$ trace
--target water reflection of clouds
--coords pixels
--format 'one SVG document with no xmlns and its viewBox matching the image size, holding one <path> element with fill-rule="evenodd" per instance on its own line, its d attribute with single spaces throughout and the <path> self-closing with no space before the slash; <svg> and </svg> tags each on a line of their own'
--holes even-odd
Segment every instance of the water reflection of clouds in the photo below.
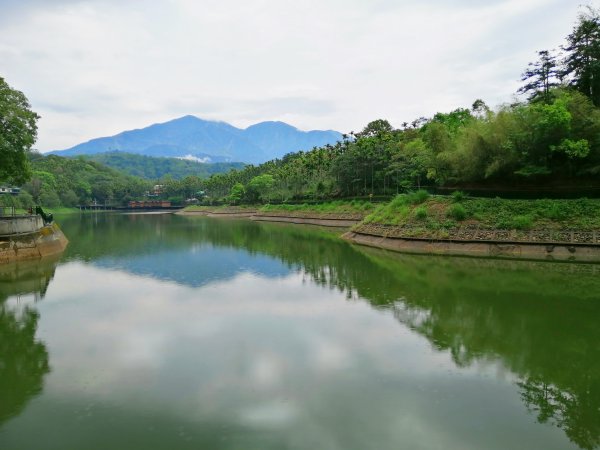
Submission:
<svg viewBox="0 0 600 450">
<path fill-rule="evenodd" d="M 525 420 L 522 406 L 512 386 L 479 377 L 477 368 L 458 371 L 446 353 L 432 351 L 428 341 L 400 325 L 389 311 L 372 309 L 367 302 L 348 302 L 343 292 L 305 282 L 300 272 L 274 279 L 243 272 L 226 282 L 213 282 L 197 288 L 78 263 L 61 266 L 44 302 L 39 305 L 42 315 L 40 333 L 50 350 L 53 368 L 45 387 L 46 398 L 110 404 L 135 416 L 154 410 L 195 426 L 214 420 L 254 430 L 286 432 L 286 442 L 296 442 L 299 448 L 329 448 L 333 449 L 396 448 L 389 443 L 400 442 L 412 448 L 464 448 L 488 441 L 485 433 L 471 430 L 457 411 L 480 408 L 486 420 L 503 420 L 508 430 Z M 564 441 L 545 431 L 533 434 L 548 448 L 560 448 Z M 503 437 L 496 448 L 505 448 L 512 439 Z M 492 398 L 495 403 L 493 409 L 484 407 Z M 440 377 L 439 372 L 453 372 L 453 376 Z M 75 279 L 86 283 L 70 283 Z"/>
<path fill-rule="evenodd" d="M 369 327 L 370 320 L 382 315 L 362 303 L 349 303 L 344 309 L 344 320 L 330 320 L 340 313 L 339 305 L 330 298 L 343 296 L 326 288 L 305 285 L 300 288 L 301 275 L 295 274 L 274 280 L 265 279 L 249 274 L 242 274 L 229 282 L 211 284 L 198 289 L 115 271 L 102 270 L 76 263 L 64 265 L 50 289 L 43 313 L 45 331 L 54 317 L 58 321 L 65 307 L 74 319 L 52 330 L 46 339 L 52 347 L 68 349 L 63 361 L 57 360 L 62 356 L 53 351 L 53 359 L 59 367 L 75 366 L 66 370 L 65 376 L 74 375 L 79 371 L 90 372 L 112 372 L 127 369 L 134 366 L 156 369 L 180 356 L 185 359 L 187 355 L 217 360 L 221 364 L 252 364 L 240 372 L 244 379 L 237 382 L 245 384 L 255 379 L 257 388 L 264 387 L 285 372 L 289 376 L 291 365 L 309 367 L 316 373 L 345 370 L 355 364 L 355 353 L 362 353 L 375 361 L 377 365 L 389 359 L 385 343 L 409 340 L 403 347 L 408 352 L 418 339 L 397 326 L 391 317 L 386 319 L 390 326 L 381 328 L 381 317 L 375 318 L 378 325 Z M 84 279 L 87 283 L 77 283 L 73 290 L 66 279 Z M 360 337 L 355 333 L 356 327 L 361 329 Z"/>
<path fill-rule="evenodd" d="M 197 287 L 217 281 L 230 279 L 244 273 L 251 272 L 270 277 L 281 277 L 290 274 L 290 269 L 279 261 L 271 257 L 259 254 L 251 254 L 240 249 L 218 248 L 206 244 L 202 244 L 183 249 L 165 250 L 148 254 L 132 254 L 117 256 L 105 256 L 94 261 L 94 264 L 103 268 L 124 270 L 135 275 L 150 276 L 156 279 L 171 281 L 190 286 Z"/>
</svg>

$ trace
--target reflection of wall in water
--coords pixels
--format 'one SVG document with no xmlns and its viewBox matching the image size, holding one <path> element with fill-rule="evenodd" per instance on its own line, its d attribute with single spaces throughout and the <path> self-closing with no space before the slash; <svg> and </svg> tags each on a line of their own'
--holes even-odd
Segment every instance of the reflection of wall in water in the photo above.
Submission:
<svg viewBox="0 0 600 450">
<path fill-rule="evenodd" d="M 11 297 L 32 294 L 37 302 L 43 298 L 51 281 L 54 276 L 59 257 L 50 257 L 42 260 L 24 261 L 17 262 L 4 265 L 0 265 L 0 303 Z"/>
</svg>

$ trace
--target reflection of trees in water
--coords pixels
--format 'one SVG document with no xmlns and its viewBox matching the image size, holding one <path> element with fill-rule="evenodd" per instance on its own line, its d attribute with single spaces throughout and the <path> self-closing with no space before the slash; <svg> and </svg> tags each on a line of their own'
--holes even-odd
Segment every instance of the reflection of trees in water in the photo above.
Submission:
<svg viewBox="0 0 600 450">
<path fill-rule="evenodd" d="M 576 445 L 586 449 L 600 447 L 600 330 L 596 323 L 599 316 L 600 266 L 401 255 L 351 246 L 339 240 L 331 231 L 279 224 L 254 223 L 250 221 L 172 217 L 126 217 L 107 219 L 105 226 L 82 228 L 72 235 L 84 234 L 83 240 L 72 239 L 69 249 L 88 261 L 102 254 L 157 251 L 161 249 L 186 248 L 193 244 L 203 244 L 221 248 L 243 249 L 252 254 L 265 254 L 277 259 L 290 268 L 301 271 L 319 285 L 345 292 L 349 298 L 363 298 L 375 307 L 390 309 L 399 322 L 428 339 L 437 350 L 449 352 L 456 366 L 465 367 L 477 362 L 498 361 L 520 379 L 517 385 L 524 403 L 542 422 L 558 425 Z M 127 224 L 129 232 L 123 234 L 123 223 Z"/>
<path fill-rule="evenodd" d="M 398 300 L 390 305 L 394 315 L 403 324 L 429 340 L 437 350 L 449 352 L 455 364 L 460 367 L 488 361 L 498 361 L 519 378 L 517 384 L 521 398 L 530 411 L 537 415 L 538 422 L 552 424 L 561 428 L 572 442 L 583 449 L 600 448 L 600 330 L 596 324 L 600 311 L 597 295 L 600 290 L 597 266 L 503 262 L 454 259 L 436 261 L 436 259 L 376 256 L 373 252 L 371 259 L 397 280 Z"/>
<path fill-rule="evenodd" d="M 0 305 L 0 423 L 17 414 L 22 410 L 29 400 L 42 392 L 44 376 L 50 371 L 48 351 L 43 343 L 36 340 L 35 336 L 39 316 L 37 312 L 31 308 L 26 308 L 19 312 L 10 310 L 6 305 Z"/>
<path fill-rule="evenodd" d="M 600 415 L 599 408 L 600 402 L 598 387 L 583 393 L 570 391 L 545 382 L 539 379 L 528 378 L 524 381 L 518 382 L 522 399 L 530 411 L 537 414 L 537 418 L 540 423 L 551 423 L 563 429 L 571 441 L 585 449 L 592 449 L 600 447 Z M 594 384 L 598 385 L 598 380 L 589 380 L 588 387 Z"/>
<path fill-rule="evenodd" d="M 48 286 L 54 275 L 57 259 L 38 261 L 28 261 L 0 267 L 0 423 L 20 413 L 30 399 L 42 392 L 44 376 L 50 371 L 48 350 L 44 344 L 35 338 L 40 313 L 30 306 L 12 307 L 6 304 L 8 297 L 33 294 L 36 301 L 44 297 Z"/>
</svg>

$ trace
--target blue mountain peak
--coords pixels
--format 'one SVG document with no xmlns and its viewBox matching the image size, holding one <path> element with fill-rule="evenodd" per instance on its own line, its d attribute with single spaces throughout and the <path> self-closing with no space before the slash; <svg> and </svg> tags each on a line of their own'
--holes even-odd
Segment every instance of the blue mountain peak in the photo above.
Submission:
<svg viewBox="0 0 600 450">
<path fill-rule="evenodd" d="M 103 153 L 109 151 L 119 151 L 146 155 L 150 156 L 179 157 L 199 155 L 212 157 L 213 161 L 232 161 L 250 163 L 261 163 L 271 159 L 279 158 L 288 153 L 334 143 L 341 140 L 341 134 L 335 131 L 302 131 L 284 122 L 278 121 L 266 121 L 241 129 L 220 121 L 205 120 L 192 115 L 187 115 L 162 123 L 157 123 L 141 129 L 125 131 L 113 136 L 94 139 L 65 150 L 51 152 L 63 156 Z"/>
</svg>

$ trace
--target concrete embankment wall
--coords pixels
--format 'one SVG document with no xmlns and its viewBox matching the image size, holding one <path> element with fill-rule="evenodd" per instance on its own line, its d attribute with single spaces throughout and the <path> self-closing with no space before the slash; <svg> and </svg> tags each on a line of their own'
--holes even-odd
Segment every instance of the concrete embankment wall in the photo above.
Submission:
<svg viewBox="0 0 600 450">
<path fill-rule="evenodd" d="M 16 234 L 31 233 L 40 230 L 44 225 L 42 218 L 37 215 L 30 215 L 28 216 L 20 216 L 0 217 L 0 237 L 3 236 Z"/>
<path fill-rule="evenodd" d="M 255 221 L 280 222 L 298 224 L 316 225 L 330 227 L 348 228 L 360 222 L 360 219 L 354 219 L 341 218 L 304 215 L 294 215 L 293 213 L 285 214 L 272 214 L 262 213 L 255 211 L 231 211 L 227 212 L 207 211 L 182 211 L 177 213 L 178 215 L 193 216 L 203 216 L 215 218 L 247 218 Z"/>
<path fill-rule="evenodd" d="M 344 234 L 343 238 L 354 243 L 379 248 L 408 253 L 468 256 L 515 258 L 541 260 L 592 262 L 600 262 L 600 245 L 594 244 L 556 243 L 501 242 L 487 241 L 489 242 L 473 241 L 437 240 L 406 238 L 394 238 L 357 233 L 351 231 Z"/>
<path fill-rule="evenodd" d="M 68 241 L 56 223 L 44 227 L 42 222 L 42 226 L 35 231 L 27 233 L 4 235 L 0 235 L 0 264 L 3 264 L 15 261 L 36 259 L 61 253 L 66 248 Z"/>
</svg>

